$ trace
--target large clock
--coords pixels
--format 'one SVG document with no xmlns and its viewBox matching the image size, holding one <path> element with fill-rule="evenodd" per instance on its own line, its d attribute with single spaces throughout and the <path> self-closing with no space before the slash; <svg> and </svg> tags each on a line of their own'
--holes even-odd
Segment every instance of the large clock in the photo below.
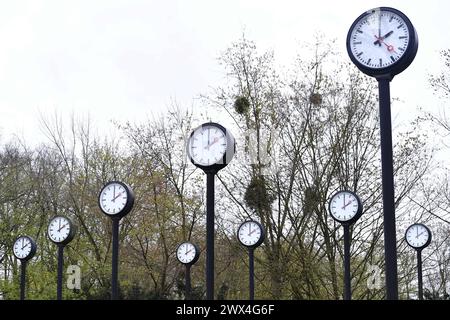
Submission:
<svg viewBox="0 0 450 320">
<path fill-rule="evenodd" d="M 347 36 L 347 51 L 353 63 L 364 73 L 375 77 L 386 75 L 394 76 L 407 68 L 413 60 L 417 52 L 418 46 L 418 39 L 416 31 L 407 16 L 398 10 L 387 7 L 380 7 L 365 12 L 358 17 L 351 26 Z"/>
<path fill-rule="evenodd" d="M 202 125 L 195 129 L 191 134 L 188 140 L 187 147 L 187 153 L 192 163 L 205 171 L 217 171 L 225 167 L 230 162 L 234 155 L 236 147 L 235 140 L 232 134 L 220 124 L 210 122 Z"/>
</svg>

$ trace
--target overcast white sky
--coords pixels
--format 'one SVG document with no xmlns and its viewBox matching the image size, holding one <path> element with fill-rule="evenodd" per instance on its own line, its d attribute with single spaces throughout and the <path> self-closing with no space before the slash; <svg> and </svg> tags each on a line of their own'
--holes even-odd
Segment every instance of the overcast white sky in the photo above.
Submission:
<svg viewBox="0 0 450 320">
<path fill-rule="evenodd" d="M 243 31 L 263 49 L 274 49 L 279 63 L 290 64 L 289 59 L 295 55 L 301 42 L 312 41 L 315 32 L 321 32 L 330 38 L 335 38 L 346 60 L 345 39 L 351 23 L 364 11 L 379 6 L 391 6 L 404 12 L 414 24 L 419 36 L 419 49 L 415 61 L 405 72 L 393 80 L 392 95 L 399 97 L 403 102 L 394 106 L 394 115 L 414 109 L 419 105 L 436 110 L 440 102 L 434 97 L 428 85 L 427 74 L 438 71 L 440 65 L 439 50 L 450 47 L 450 2 L 442 0 L 410 1 L 367 1 L 231 0 L 168 0 L 164 1 L 112 0 L 82 0 L 74 1 L 52 0 L 36 0 L 22 1 L 0 0 L 0 127 L 1 141 L 5 142 L 15 132 L 32 143 L 41 140 L 38 117 L 40 111 L 51 114 L 55 109 L 64 116 L 74 112 L 80 116 L 89 114 L 94 124 L 103 131 L 110 120 L 138 120 L 167 107 L 171 99 L 176 99 L 181 105 L 190 106 L 194 98 L 220 82 L 224 74 L 216 59 L 220 53 L 241 36 Z"/>
</svg>

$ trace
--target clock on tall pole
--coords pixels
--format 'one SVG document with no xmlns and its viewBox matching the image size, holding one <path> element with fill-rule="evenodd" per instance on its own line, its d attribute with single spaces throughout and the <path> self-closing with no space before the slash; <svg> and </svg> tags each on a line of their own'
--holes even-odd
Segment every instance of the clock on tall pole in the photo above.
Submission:
<svg viewBox="0 0 450 320">
<path fill-rule="evenodd" d="M 37 245 L 33 238 L 29 236 L 19 236 L 15 241 L 13 247 L 13 253 L 15 257 L 21 261 L 21 267 L 20 290 L 20 300 L 25 300 L 26 273 L 26 269 L 28 261 L 33 258 L 37 250 Z"/>
<path fill-rule="evenodd" d="M 382 174 L 383 203 L 386 280 L 386 297 L 390 300 L 398 300 L 398 295 L 396 237 L 393 170 L 392 141 L 391 115 L 390 104 L 390 81 L 398 74 L 402 72 L 411 64 L 415 57 L 418 49 L 418 38 L 416 30 L 407 16 L 397 9 L 386 7 L 380 7 L 363 12 L 353 23 L 348 32 L 346 43 L 348 53 L 351 60 L 360 71 L 376 79 L 379 85 L 379 97 Z"/>
<path fill-rule="evenodd" d="M 190 270 L 191 266 L 197 262 L 199 258 L 200 254 L 200 250 L 197 245 L 190 242 L 183 242 L 177 247 L 176 254 L 178 261 L 184 265 L 185 265 L 185 299 L 190 301 L 191 297 L 191 279 Z"/>
<path fill-rule="evenodd" d="M 253 220 L 249 220 L 242 223 L 239 227 L 237 233 L 237 237 L 240 243 L 248 249 L 249 261 L 249 300 L 254 300 L 254 250 L 262 244 L 265 238 L 265 230 L 262 225 L 258 222 Z"/>
<path fill-rule="evenodd" d="M 62 300 L 62 293 L 63 271 L 63 261 L 64 247 L 73 240 L 76 233 L 76 225 L 69 218 L 62 216 L 56 216 L 50 220 L 47 231 L 47 234 L 50 240 L 58 246 L 58 255 L 57 278 L 57 300 Z"/>
<path fill-rule="evenodd" d="M 342 225 L 344 230 L 344 300 L 351 300 L 351 282 L 350 259 L 350 247 L 351 243 L 350 234 L 350 226 L 358 220 L 362 214 L 363 208 L 360 198 L 353 192 L 345 190 L 344 191 L 340 191 L 333 195 L 329 203 L 329 211 L 332 218 Z"/>
<path fill-rule="evenodd" d="M 416 250 L 417 256 L 418 283 L 418 292 L 419 300 L 423 300 L 423 290 L 422 267 L 422 250 L 427 247 L 430 243 L 432 238 L 432 234 L 429 228 L 425 225 L 421 223 L 415 223 L 408 227 L 405 233 L 405 240 L 409 246 Z"/>
<path fill-rule="evenodd" d="M 99 194 L 98 201 L 100 209 L 104 214 L 112 219 L 112 264 L 111 287 L 111 300 L 117 300 L 119 291 L 118 284 L 118 267 L 119 245 L 119 221 L 132 210 L 135 198 L 132 188 L 126 183 L 119 181 L 110 181 L 104 185 Z"/>
<path fill-rule="evenodd" d="M 217 123 L 209 122 L 203 124 L 192 131 L 186 146 L 188 157 L 195 166 L 201 169 L 205 172 L 207 181 L 206 211 L 206 295 L 208 300 L 214 300 L 214 205 L 215 191 L 214 182 L 217 172 L 227 166 L 234 156 L 236 148 L 235 140 L 232 134 L 224 127 Z"/>
</svg>

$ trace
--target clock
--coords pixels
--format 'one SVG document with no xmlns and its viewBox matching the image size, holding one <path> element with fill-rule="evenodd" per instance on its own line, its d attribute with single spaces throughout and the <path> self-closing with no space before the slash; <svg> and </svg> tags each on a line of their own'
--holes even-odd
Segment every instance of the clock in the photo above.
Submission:
<svg viewBox="0 0 450 320">
<path fill-rule="evenodd" d="M 191 265 L 196 263 L 199 258 L 200 254 L 200 251 L 197 245 L 194 244 L 189 242 L 182 242 L 177 248 L 176 252 L 177 258 L 182 264 Z"/>
<path fill-rule="evenodd" d="M 192 131 L 187 143 L 187 153 L 192 163 L 198 167 L 205 171 L 217 171 L 225 167 L 232 159 L 235 153 L 236 145 L 235 140 L 231 133 L 225 128 L 219 124 L 211 122 L 202 125 Z"/>
<path fill-rule="evenodd" d="M 414 59 L 418 48 L 418 39 L 417 34 L 410 20 L 401 11 L 388 7 L 380 7 L 365 12 L 358 17 L 351 26 L 347 36 L 346 44 L 348 53 L 353 63 L 364 73 L 370 76 L 379 77 L 387 75 L 392 77 L 406 69 Z"/>
<path fill-rule="evenodd" d="M 118 181 L 111 181 L 106 184 L 101 190 L 98 198 L 100 209 L 108 216 L 112 218 L 121 218 L 130 212 L 134 204 L 134 193 L 130 186 L 125 183 Z"/>
<path fill-rule="evenodd" d="M 415 223 L 407 228 L 405 234 L 405 238 L 408 245 L 417 250 L 421 250 L 429 245 L 431 241 L 432 236 L 431 232 L 429 228 L 423 224 L 419 223 Z"/>
<path fill-rule="evenodd" d="M 361 216 L 363 208 L 362 203 L 358 196 L 354 192 L 348 191 L 339 191 L 331 197 L 329 204 L 329 211 L 333 219 L 340 223 L 345 224 L 352 224 Z"/>
<path fill-rule="evenodd" d="M 16 240 L 13 246 L 13 253 L 16 258 L 22 261 L 27 261 L 31 259 L 35 254 L 37 249 L 37 246 L 35 242 L 31 237 L 27 236 L 21 236 L 16 239 Z"/>
<path fill-rule="evenodd" d="M 65 245 L 69 243 L 74 238 L 76 231 L 76 227 L 70 219 L 62 216 L 56 216 L 50 220 L 48 227 L 47 234 L 50 240 L 56 244 L 61 245 Z"/>
<path fill-rule="evenodd" d="M 253 220 L 249 220 L 242 223 L 239 227 L 237 233 L 237 237 L 240 243 L 244 246 L 251 248 L 255 248 L 259 246 L 263 243 L 265 236 L 265 231 L 261 224 Z"/>
</svg>

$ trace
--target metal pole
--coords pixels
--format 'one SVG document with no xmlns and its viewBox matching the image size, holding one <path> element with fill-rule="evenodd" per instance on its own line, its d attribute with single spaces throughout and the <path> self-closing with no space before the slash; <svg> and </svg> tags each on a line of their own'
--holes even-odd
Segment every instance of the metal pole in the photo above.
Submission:
<svg viewBox="0 0 450 320">
<path fill-rule="evenodd" d="M 343 224 L 344 232 L 344 300 L 351 300 L 351 283 L 350 262 L 350 233 L 349 228 L 351 227 L 347 224 Z"/>
<path fill-rule="evenodd" d="M 118 300 L 118 268 L 119 240 L 119 219 L 113 219 L 112 222 L 113 222 L 112 239 L 112 268 L 111 289 L 112 287 L 111 298 L 113 300 Z"/>
<path fill-rule="evenodd" d="M 57 276 L 57 300 L 62 300 L 62 292 L 63 272 L 63 255 L 64 247 L 63 245 L 59 245 L 58 248 L 58 257 Z"/>
<path fill-rule="evenodd" d="M 21 271 L 20 290 L 20 300 L 25 300 L 25 294 L 26 276 L 26 269 L 27 261 L 21 261 Z"/>
<path fill-rule="evenodd" d="M 207 173 L 207 192 L 206 207 L 207 211 L 206 220 L 206 261 L 206 292 L 207 300 L 214 300 L 214 185 L 215 173 Z"/>
<path fill-rule="evenodd" d="M 185 286 L 186 284 L 185 293 L 185 300 L 190 300 L 191 298 L 191 278 L 190 271 L 191 265 L 187 264 L 186 266 L 185 275 Z"/>
<path fill-rule="evenodd" d="M 418 290 L 419 300 L 423 300 L 423 291 L 422 272 L 422 261 L 421 250 L 417 250 L 417 260 L 418 278 Z"/>
<path fill-rule="evenodd" d="M 254 250 L 253 248 L 249 248 L 248 252 L 249 254 L 249 300 L 254 300 Z"/>
<path fill-rule="evenodd" d="M 385 265 L 386 267 L 385 273 L 386 283 L 386 298 L 389 300 L 398 300 L 397 262 L 396 241 L 395 210 L 394 205 L 394 189 L 393 166 L 392 137 L 390 99 L 390 82 L 391 78 L 378 78 L 379 88 L 379 104 L 381 147 L 382 173 L 383 204 L 384 224 Z"/>
</svg>

